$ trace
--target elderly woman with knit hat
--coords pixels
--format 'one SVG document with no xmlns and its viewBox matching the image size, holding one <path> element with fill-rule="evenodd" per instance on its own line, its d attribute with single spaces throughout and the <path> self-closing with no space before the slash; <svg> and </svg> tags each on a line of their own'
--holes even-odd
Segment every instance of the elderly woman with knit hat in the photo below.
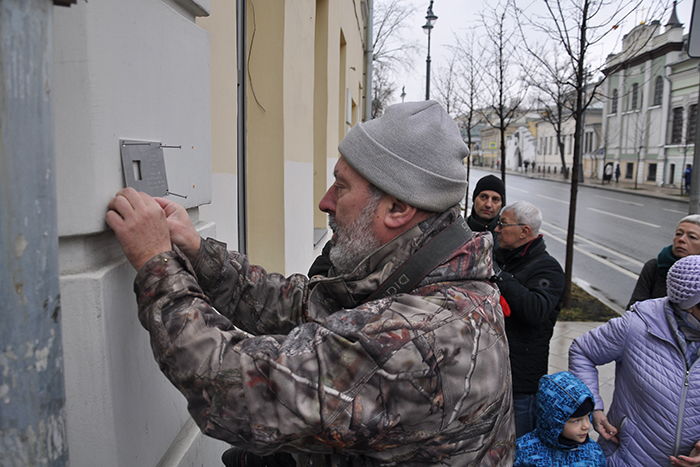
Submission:
<svg viewBox="0 0 700 467">
<path fill-rule="evenodd" d="M 684 217 L 680 220 L 675 231 L 672 244 L 661 250 L 657 257 L 650 260 L 644 265 L 627 306 L 628 310 L 634 302 L 655 298 L 665 297 L 666 293 L 666 276 L 669 269 L 678 259 L 691 255 L 700 255 L 700 215 L 695 214 Z"/>
<path fill-rule="evenodd" d="M 569 352 L 569 370 L 590 388 L 595 398 L 594 428 L 600 435 L 598 441 L 607 457 L 607 466 L 636 466 L 669 465 L 685 467 L 700 466 L 700 320 L 700 255 L 691 255 L 676 261 L 667 273 L 667 297 L 637 302 L 622 317 L 616 318 L 574 340 Z M 615 386 L 612 403 L 606 416 L 599 392 L 597 366 L 612 362 L 616 362 Z"/>
</svg>

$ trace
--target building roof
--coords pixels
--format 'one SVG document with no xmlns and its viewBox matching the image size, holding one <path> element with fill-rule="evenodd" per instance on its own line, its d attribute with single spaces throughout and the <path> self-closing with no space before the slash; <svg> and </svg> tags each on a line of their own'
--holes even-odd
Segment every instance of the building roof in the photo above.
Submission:
<svg viewBox="0 0 700 467">
<path fill-rule="evenodd" d="M 665 28 L 682 27 L 683 25 L 678 19 L 676 11 L 676 3 L 678 3 L 674 0 L 673 5 L 672 11 L 668 21 Z"/>
</svg>

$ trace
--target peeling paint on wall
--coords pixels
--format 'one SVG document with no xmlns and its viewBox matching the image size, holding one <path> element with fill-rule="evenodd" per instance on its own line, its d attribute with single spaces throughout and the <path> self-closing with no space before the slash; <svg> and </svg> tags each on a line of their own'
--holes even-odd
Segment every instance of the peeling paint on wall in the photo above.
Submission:
<svg viewBox="0 0 700 467">
<path fill-rule="evenodd" d="M 15 429 L 0 431 L 0 467 L 20 467 L 46 465 L 68 455 L 68 449 L 65 425 L 65 417 L 63 410 L 57 414 L 50 416 L 44 420 L 40 420 L 37 426 L 27 426 L 22 431 Z"/>
</svg>

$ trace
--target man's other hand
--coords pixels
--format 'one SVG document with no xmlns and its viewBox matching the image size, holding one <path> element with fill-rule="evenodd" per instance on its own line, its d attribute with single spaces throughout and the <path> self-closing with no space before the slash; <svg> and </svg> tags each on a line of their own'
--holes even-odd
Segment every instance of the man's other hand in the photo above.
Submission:
<svg viewBox="0 0 700 467">
<path fill-rule="evenodd" d="M 159 203 L 153 197 L 128 187 L 118 192 L 108 205 L 109 209 L 106 216 L 106 222 L 113 230 L 128 260 L 137 271 L 150 259 L 158 254 L 172 249 L 166 213 Z"/>
<path fill-rule="evenodd" d="M 171 242 L 179 247 L 181 251 L 185 254 L 192 264 L 194 265 L 199 253 L 201 242 L 201 238 L 193 225 L 185 208 L 173 201 L 162 198 L 155 198 L 166 214 L 166 218 L 169 229 Z"/>
</svg>

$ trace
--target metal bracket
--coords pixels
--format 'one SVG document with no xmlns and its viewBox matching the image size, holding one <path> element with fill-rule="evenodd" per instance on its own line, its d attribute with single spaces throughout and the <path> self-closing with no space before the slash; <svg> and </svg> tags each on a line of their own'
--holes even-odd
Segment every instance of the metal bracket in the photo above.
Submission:
<svg viewBox="0 0 700 467">
<path fill-rule="evenodd" d="M 182 146 L 166 146 L 159 142 L 155 142 L 128 140 L 120 140 L 120 148 L 123 170 L 126 186 L 131 187 L 138 191 L 144 192 L 152 196 L 162 197 L 170 194 L 181 197 L 187 198 L 187 196 L 169 192 L 163 152 L 163 148 L 178 148 Z"/>
</svg>

